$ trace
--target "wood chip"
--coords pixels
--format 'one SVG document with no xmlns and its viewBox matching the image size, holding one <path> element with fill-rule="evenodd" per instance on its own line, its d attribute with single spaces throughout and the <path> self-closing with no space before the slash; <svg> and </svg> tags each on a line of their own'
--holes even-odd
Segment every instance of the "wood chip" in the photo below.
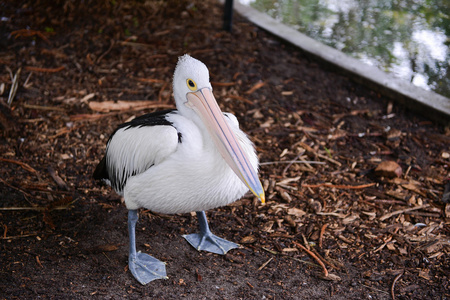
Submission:
<svg viewBox="0 0 450 300">
<path fill-rule="evenodd" d="M 288 214 L 291 215 L 295 216 L 299 218 L 307 214 L 306 213 L 306 212 L 300 209 L 296 208 L 289 208 L 287 211 Z"/>
<path fill-rule="evenodd" d="M 100 102 L 94 101 L 90 101 L 88 105 L 91 110 L 99 112 L 121 111 L 125 111 L 133 109 L 134 110 L 149 108 L 169 108 L 174 106 L 172 105 L 165 104 L 155 101 L 127 101 L 119 100 L 117 101 L 106 101 Z"/>
<path fill-rule="evenodd" d="M 250 235 L 250 236 L 243 237 L 240 242 L 242 244 L 249 244 L 253 243 L 257 240 L 254 236 Z"/>
<path fill-rule="evenodd" d="M 393 161 L 382 161 L 375 169 L 375 173 L 379 176 L 383 176 L 391 178 L 394 177 L 401 177 L 402 173 L 402 169 L 400 165 Z"/>
<path fill-rule="evenodd" d="M 425 208 L 429 206 L 430 205 L 426 204 L 418 207 L 409 208 L 395 211 L 387 214 L 381 217 L 380 216 L 380 221 L 383 221 L 393 216 L 407 212 L 415 210 L 417 210 Z"/>
</svg>

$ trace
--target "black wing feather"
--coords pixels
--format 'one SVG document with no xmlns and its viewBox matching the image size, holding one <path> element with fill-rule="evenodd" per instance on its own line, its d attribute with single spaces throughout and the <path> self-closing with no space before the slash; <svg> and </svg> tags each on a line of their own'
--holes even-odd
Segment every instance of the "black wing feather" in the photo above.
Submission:
<svg viewBox="0 0 450 300">
<path fill-rule="evenodd" d="M 172 109 L 170 110 L 164 110 L 151 113 L 140 116 L 128 122 L 119 125 L 114 131 L 108 139 L 108 143 L 113 137 L 116 132 L 124 127 L 124 130 L 135 127 L 152 126 L 162 126 L 160 125 L 172 126 L 172 123 L 166 119 L 167 114 L 177 111 Z M 106 161 L 107 152 L 97 166 L 93 174 L 93 178 L 97 180 L 109 180 L 112 186 L 117 188 L 122 189 L 126 182 L 118 183 L 115 179 L 113 175 L 108 172 L 108 167 Z M 181 133 L 178 133 L 178 140 L 181 144 Z"/>
</svg>

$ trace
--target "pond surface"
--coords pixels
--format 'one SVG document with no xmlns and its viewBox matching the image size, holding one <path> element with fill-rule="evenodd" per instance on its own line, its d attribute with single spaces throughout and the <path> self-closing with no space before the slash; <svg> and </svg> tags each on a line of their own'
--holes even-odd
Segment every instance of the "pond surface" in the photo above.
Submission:
<svg viewBox="0 0 450 300">
<path fill-rule="evenodd" d="M 376 66 L 380 69 L 428 90 L 432 90 L 450 98 L 450 0 L 240 0 L 240 2 L 266 13 L 272 17 L 323 43 L 335 48 L 368 64 Z"/>
</svg>

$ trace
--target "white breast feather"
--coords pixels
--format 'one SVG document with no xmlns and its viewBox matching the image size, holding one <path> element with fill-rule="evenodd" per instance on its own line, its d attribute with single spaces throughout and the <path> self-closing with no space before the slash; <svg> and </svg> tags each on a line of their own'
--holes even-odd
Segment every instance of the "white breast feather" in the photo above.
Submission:
<svg viewBox="0 0 450 300">
<path fill-rule="evenodd" d="M 172 115 L 169 119 L 182 135 L 182 141 L 174 152 L 160 163 L 153 166 L 143 173 L 129 178 L 124 190 L 124 198 L 128 209 L 136 209 L 142 207 L 161 213 L 184 213 L 192 211 L 206 210 L 226 205 L 242 197 L 249 189 L 241 181 L 224 160 L 209 137 L 204 138 L 197 126 L 187 119 L 180 115 Z M 235 133 L 238 140 L 254 168 L 257 169 L 258 161 L 253 145 L 245 134 L 238 127 L 237 119 L 233 116 L 225 118 Z"/>
</svg>

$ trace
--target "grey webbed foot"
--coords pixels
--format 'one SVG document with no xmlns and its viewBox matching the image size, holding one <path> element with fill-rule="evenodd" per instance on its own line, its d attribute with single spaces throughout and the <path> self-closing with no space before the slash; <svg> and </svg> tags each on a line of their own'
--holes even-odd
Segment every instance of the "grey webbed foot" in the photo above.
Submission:
<svg viewBox="0 0 450 300">
<path fill-rule="evenodd" d="M 144 253 L 138 252 L 134 258 L 130 254 L 129 261 L 129 268 L 134 277 L 142 284 L 144 285 L 154 280 L 159 279 L 167 279 L 165 264 L 157 259 L 149 255 Z"/>
<path fill-rule="evenodd" d="M 213 234 L 209 229 L 206 217 L 204 212 L 197 212 L 197 216 L 199 221 L 200 233 L 196 233 L 183 236 L 191 245 L 199 251 L 203 250 L 214 253 L 225 255 L 229 250 L 240 247 L 235 243 L 228 241 Z"/>
<path fill-rule="evenodd" d="M 128 224 L 130 244 L 129 255 L 129 268 L 134 277 L 142 284 L 144 285 L 154 280 L 159 279 L 167 279 L 165 267 L 165 263 L 164 263 L 153 257 L 147 254 L 139 252 L 136 252 L 136 248 L 135 229 L 138 218 L 137 210 L 129 210 L 128 217 Z"/>
</svg>

